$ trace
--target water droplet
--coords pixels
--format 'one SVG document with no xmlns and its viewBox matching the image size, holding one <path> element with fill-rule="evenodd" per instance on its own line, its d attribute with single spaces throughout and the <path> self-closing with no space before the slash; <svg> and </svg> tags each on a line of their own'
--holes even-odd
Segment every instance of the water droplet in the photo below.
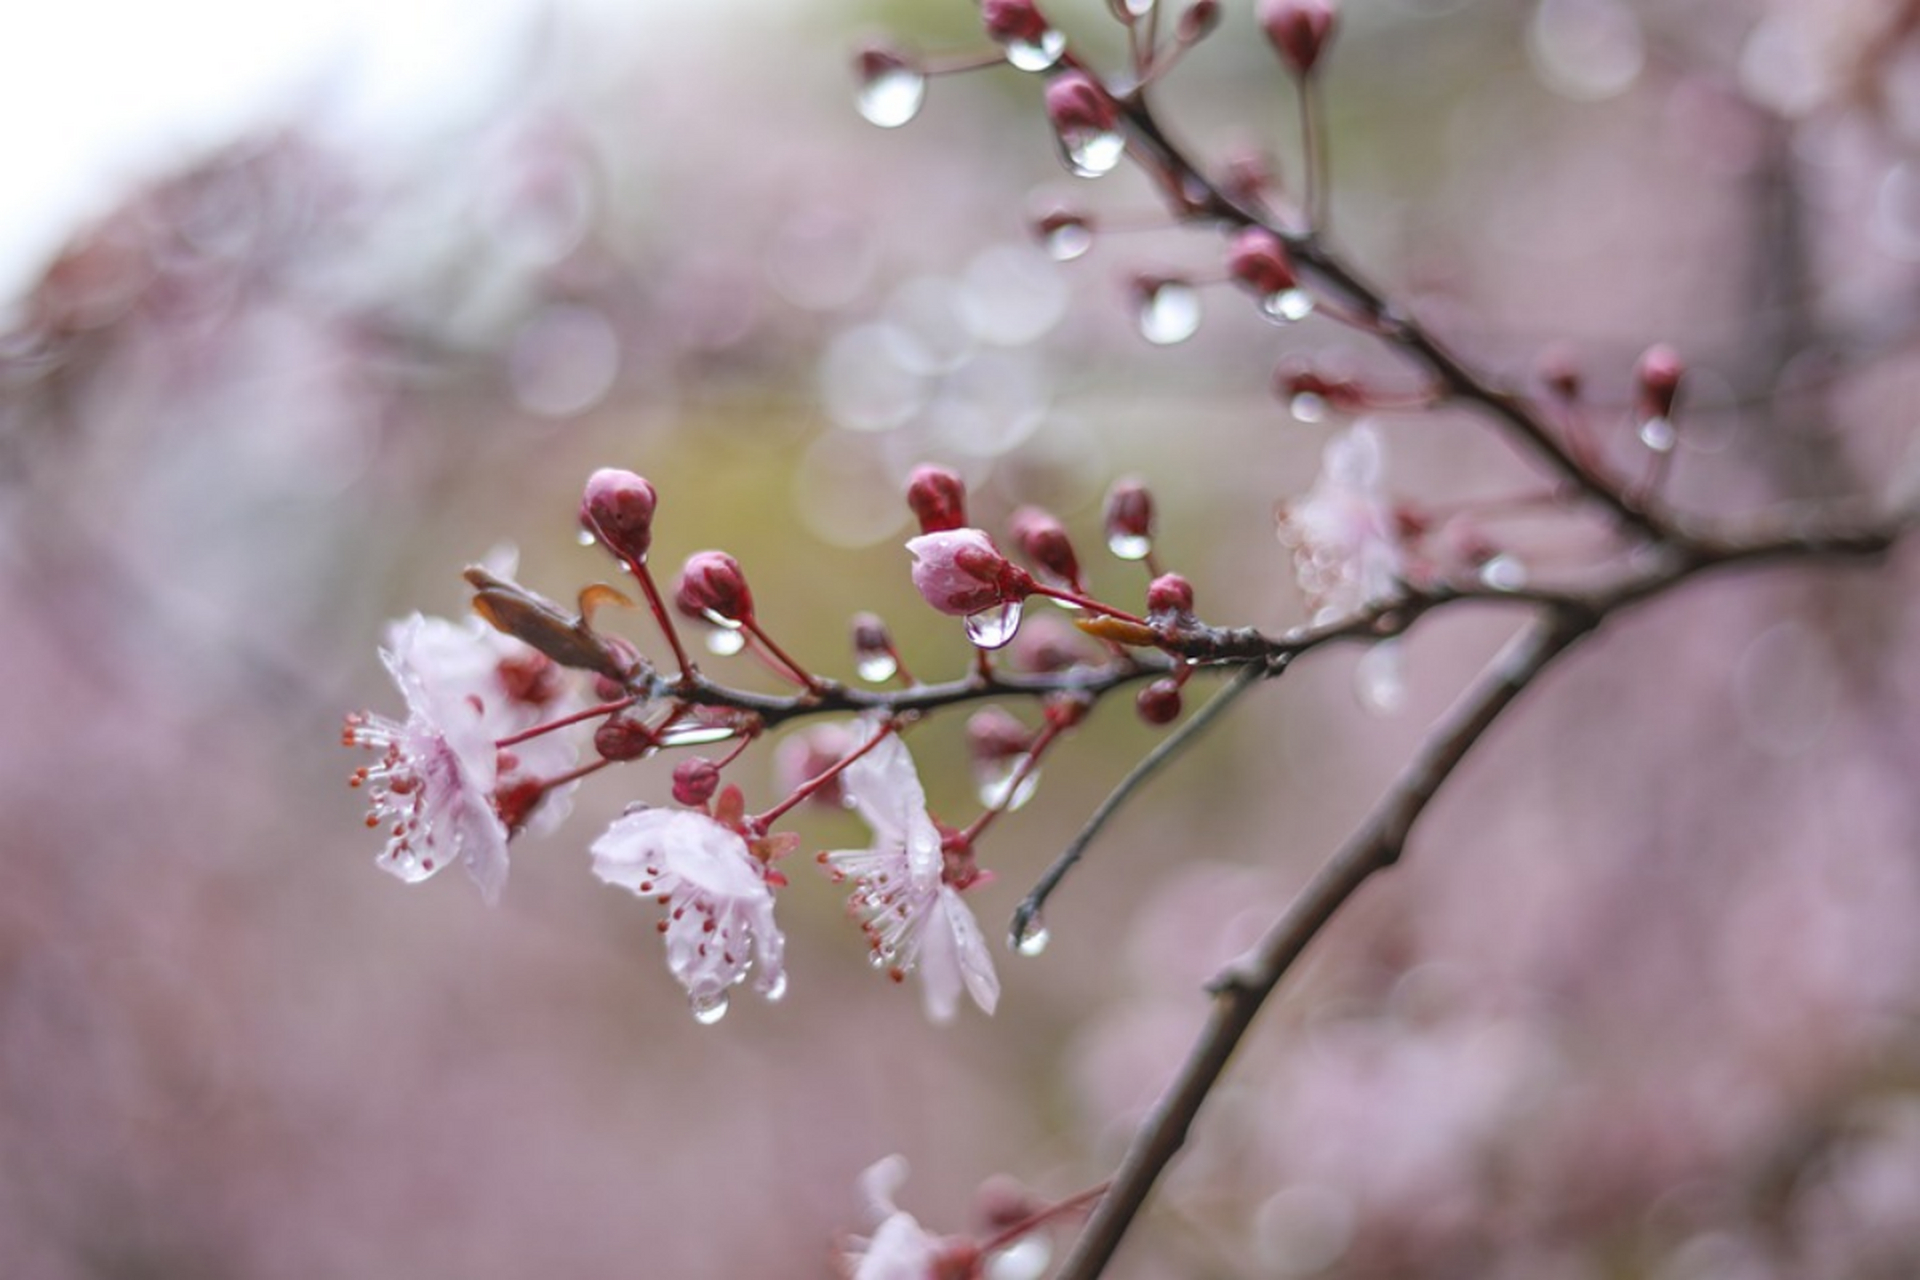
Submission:
<svg viewBox="0 0 1920 1280">
<path fill-rule="evenodd" d="M 661 747 L 681 747 L 705 745 L 728 740 L 736 736 L 736 731 L 732 726 L 703 724 L 694 722 L 667 729 L 660 734 L 658 742 Z"/>
<path fill-rule="evenodd" d="M 1013 780 L 1028 756 L 1016 755 L 1002 761 L 985 764 L 978 772 L 977 794 L 981 804 L 988 809 L 1015 810 L 1025 805 L 1037 790 L 1040 771 L 1036 768 L 1028 769 L 1015 787 Z"/>
<path fill-rule="evenodd" d="M 788 981 L 786 975 L 783 971 L 774 976 L 764 993 L 764 998 L 770 1002 L 780 1002 L 788 991 Z"/>
<path fill-rule="evenodd" d="M 1506 552 L 1492 557 L 1481 565 L 1478 576 L 1481 584 L 1493 590 L 1506 591 L 1519 590 L 1526 585 L 1528 577 L 1525 565 L 1516 557 Z"/>
<path fill-rule="evenodd" d="M 590 531 L 583 528 L 576 534 L 578 544 L 583 547 L 591 547 L 597 545 L 597 537 Z"/>
<path fill-rule="evenodd" d="M 1198 291 L 1183 281 L 1172 280 L 1157 282 L 1141 290 L 1138 304 L 1137 323 L 1142 336 L 1155 345 L 1173 345 L 1191 338 L 1201 323 L 1201 309 Z"/>
<path fill-rule="evenodd" d="M 896 128 L 909 122 L 917 115 L 925 99 L 926 76 L 911 66 L 895 65 L 884 69 L 866 79 L 859 89 L 857 103 L 861 115 L 870 123 L 885 128 Z"/>
<path fill-rule="evenodd" d="M 1044 71 L 1055 65 L 1066 51 L 1066 39 L 1064 32 L 1049 27 L 1033 40 L 1009 40 L 1005 46 L 1005 54 L 1008 62 L 1019 70 L 1030 72 Z"/>
<path fill-rule="evenodd" d="M 705 647 L 716 656 L 728 657 L 739 653 L 745 648 L 746 638 L 740 629 L 721 626 L 716 626 L 708 630 L 704 639 Z"/>
<path fill-rule="evenodd" d="M 1117 531 L 1109 534 L 1107 544 L 1110 553 L 1120 560 L 1134 561 L 1145 559 L 1151 551 L 1151 539 L 1146 536 Z"/>
<path fill-rule="evenodd" d="M 1657 416 L 1648 419 L 1641 423 L 1638 430 L 1638 436 L 1645 447 L 1656 453 L 1665 454 L 1673 449 L 1677 440 L 1677 433 L 1671 421 L 1663 416 Z"/>
<path fill-rule="evenodd" d="M 964 622 L 966 633 L 973 644 L 982 649 L 997 649 L 1011 642 L 1022 620 L 1022 601 L 1010 600 L 966 616 Z"/>
<path fill-rule="evenodd" d="M 988 1280 L 1040 1280 L 1045 1274 L 1052 1257 L 1053 1247 L 1043 1234 L 1032 1234 L 1012 1243 L 993 1254 L 988 1262 L 985 1274 Z"/>
<path fill-rule="evenodd" d="M 1292 416 L 1298 421 L 1305 424 L 1318 424 L 1326 418 L 1329 406 L 1324 396 L 1314 392 L 1300 392 L 1293 395 L 1288 403 Z"/>
<path fill-rule="evenodd" d="M 1050 933 L 1041 917 L 1036 913 L 1025 921 L 1021 930 L 1012 941 L 1015 952 L 1020 955 L 1028 957 L 1038 956 L 1044 952 L 1050 941 Z"/>
<path fill-rule="evenodd" d="M 1287 288 L 1271 294 L 1261 300 L 1261 311 L 1268 319 L 1281 324 L 1293 323 L 1305 319 L 1314 309 L 1313 297 L 1301 288 Z"/>
<path fill-rule="evenodd" d="M 1062 131 L 1059 137 L 1067 167 L 1078 177 L 1096 178 L 1111 172 L 1117 167 L 1126 150 L 1125 137 L 1118 131 L 1093 128 L 1076 128 Z"/>
<path fill-rule="evenodd" d="M 703 1025 L 714 1025 L 723 1019 L 729 1009 L 729 995 L 723 991 L 712 995 L 690 997 L 690 1005 L 695 1020 Z"/>
<path fill-rule="evenodd" d="M 856 662 L 856 671 L 860 679 L 873 683 L 881 683 L 891 679 L 898 672 L 898 663 L 891 653 L 877 652 L 860 656 Z"/>
<path fill-rule="evenodd" d="M 1043 238 L 1044 249 L 1057 262 L 1073 261 L 1090 251 L 1094 238 L 1091 228 L 1081 221 L 1063 221 L 1048 230 Z"/>
<path fill-rule="evenodd" d="M 1404 666 L 1400 644 L 1390 641 L 1384 641 L 1375 645 L 1362 656 L 1355 669 L 1355 690 L 1357 698 L 1365 709 L 1380 715 L 1393 714 L 1403 705 L 1405 693 Z"/>
</svg>

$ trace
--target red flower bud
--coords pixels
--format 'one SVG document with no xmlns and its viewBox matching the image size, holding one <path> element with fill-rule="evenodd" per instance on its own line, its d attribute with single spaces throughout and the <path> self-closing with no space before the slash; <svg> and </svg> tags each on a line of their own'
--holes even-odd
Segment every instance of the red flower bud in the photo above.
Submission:
<svg viewBox="0 0 1920 1280">
<path fill-rule="evenodd" d="M 686 806 L 703 806 L 717 792 L 721 778 L 720 768 L 711 760 L 703 757 L 696 757 L 682 761 L 676 766 L 672 775 L 672 792 L 676 801 Z"/>
<path fill-rule="evenodd" d="M 1262 0 L 1257 11 L 1258 20 L 1268 39 L 1294 72 L 1303 76 L 1309 74 L 1332 36 L 1336 23 L 1336 14 L 1329 0 Z"/>
<path fill-rule="evenodd" d="M 1123 559 L 1139 559 L 1144 557 L 1150 548 L 1154 519 L 1154 509 L 1151 494 L 1142 482 L 1134 479 L 1122 479 L 1114 484 L 1107 497 L 1104 512 L 1106 536 L 1110 550 Z"/>
<path fill-rule="evenodd" d="M 1146 724 L 1158 726 L 1170 723 L 1180 715 L 1182 708 L 1182 697 L 1179 684 L 1169 678 L 1155 681 L 1143 688 L 1136 698 L 1136 712 Z"/>
<path fill-rule="evenodd" d="M 915 558 L 912 573 L 914 584 L 929 604 L 942 613 L 962 617 L 1029 596 L 1034 586 L 1030 577 L 999 551 L 987 534 L 977 529 L 964 528 L 923 535 L 909 540 L 906 545 Z"/>
<path fill-rule="evenodd" d="M 1044 92 L 1045 111 L 1058 137 L 1070 170 L 1084 177 L 1097 177 L 1115 168 L 1125 151 L 1125 141 L 1119 130 L 1118 110 L 1109 95 L 1094 79 L 1081 71 L 1068 71 L 1052 77 Z"/>
<path fill-rule="evenodd" d="M 675 606 L 689 616 L 721 623 L 744 623 L 753 617 L 752 597 L 738 562 L 727 553 L 709 550 L 695 553 L 685 563 L 675 590 Z"/>
<path fill-rule="evenodd" d="M 907 502 L 917 518 L 923 534 L 938 533 L 967 526 L 965 484 L 956 473 L 943 467 L 924 465 L 915 469 L 910 478 L 907 491 Z"/>
<path fill-rule="evenodd" d="M 1005 44 L 1015 42 L 1040 43 L 1052 28 L 1032 0 L 983 0 L 981 7 L 982 19 L 988 35 L 998 43 Z"/>
<path fill-rule="evenodd" d="M 596 729 L 594 735 L 594 746 L 599 755 L 608 760 L 621 761 L 636 759 L 646 754 L 657 745 L 656 735 L 647 725 L 639 721 L 616 715 L 602 722 Z"/>
<path fill-rule="evenodd" d="M 1030 562 L 1060 583 L 1076 591 L 1080 590 L 1080 571 L 1075 553 L 1064 525 L 1053 515 L 1036 507 L 1022 507 L 1014 513 L 1010 521 L 1010 531 L 1015 544 Z"/>
<path fill-rule="evenodd" d="M 1189 581 L 1181 574 L 1169 573 L 1157 577 L 1150 583 L 1147 594 L 1148 611 L 1150 615 L 1174 614 L 1182 615 L 1191 614 L 1194 602 L 1193 590 Z"/>
<path fill-rule="evenodd" d="M 645 562 L 651 543 L 651 527 L 657 503 L 657 495 L 650 483 L 636 473 L 614 468 L 602 468 L 592 473 L 585 487 L 580 514 L 582 527 L 616 555 L 633 562 Z"/>
<path fill-rule="evenodd" d="M 1297 278 L 1285 247 L 1278 237 L 1263 227 L 1250 226 L 1238 233 L 1230 244 L 1228 270 L 1233 279 L 1257 297 L 1264 299 L 1297 287 Z"/>
<path fill-rule="evenodd" d="M 1672 347 L 1661 344 L 1650 348 L 1641 356 L 1636 368 L 1636 404 L 1641 418 L 1665 418 L 1671 415 L 1679 385 L 1684 375 L 1685 367 L 1681 357 Z"/>
</svg>

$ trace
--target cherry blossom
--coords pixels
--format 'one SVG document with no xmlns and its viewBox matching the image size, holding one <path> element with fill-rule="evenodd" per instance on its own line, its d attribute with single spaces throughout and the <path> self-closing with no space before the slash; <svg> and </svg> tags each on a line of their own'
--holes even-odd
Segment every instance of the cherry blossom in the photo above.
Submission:
<svg viewBox="0 0 1920 1280">
<path fill-rule="evenodd" d="M 970 908 L 963 902 L 943 850 L 941 832 L 927 812 L 925 796 L 912 757 L 896 735 L 890 733 L 842 772 L 841 783 L 847 800 L 874 831 L 874 843 L 867 849 L 830 852 L 821 857 L 836 878 L 851 878 L 856 884 L 848 905 L 863 917 L 876 965 L 885 966 L 897 979 L 918 968 L 927 1014 L 937 1022 L 953 1018 L 963 988 L 984 1012 L 992 1014 L 1000 989 L 988 948 Z"/>
<path fill-rule="evenodd" d="M 440 632 L 452 624 L 415 615 L 397 626 L 381 657 L 407 702 L 405 722 L 365 712 L 348 717 L 343 742 L 381 752 L 379 760 L 356 771 L 353 784 L 368 789 L 370 807 L 368 826 L 386 826 L 389 839 L 376 864 L 410 884 L 425 880 L 451 861 L 462 861 L 488 903 L 495 902 L 507 876 L 507 828 L 493 807 L 492 796 L 498 777 L 496 748 L 481 707 L 468 697 L 468 685 L 475 672 L 455 665 L 462 655 Z"/>
<path fill-rule="evenodd" d="M 979 1275 L 980 1250 L 963 1237 L 939 1237 L 926 1230 L 911 1214 L 899 1209 L 892 1198 L 908 1174 L 908 1162 L 896 1153 L 877 1162 L 862 1173 L 859 1184 L 870 1216 L 878 1225 L 871 1237 L 852 1237 L 842 1249 L 838 1261 L 848 1280 L 962 1280 Z"/>
<path fill-rule="evenodd" d="M 375 863 L 410 884 L 425 880 L 453 860 L 463 863 L 489 903 L 496 902 L 508 875 L 507 839 L 522 829 L 545 831 L 565 818 L 569 786 L 548 785 L 571 769 L 578 753 L 568 733 L 537 734 L 503 751 L 496 744 L 584 706 L 578 679 L 523 643 L 491 630 L 476 617 L 461 623 L 416 614 L 392 626 L 380 656 L 408 704 L 405 722 L 363 711 L 348 718 L 342 742 L 378 752 L 379 760 L 356 771 L 352 783 L 369 791 L 369 826 L 386 828 L 389 841 Z"/>
<path fill-rule="evenodd" d="M 770 1000 L 779 1000 L 787 985 L 783 966 L 784 939 L 773 918 L 773 896 L 763 867 L 740 834 L 701 811 L 642 807 L 616 820 L 591 846 L 595 873 L 606 882 L 655 899 L 669 911 L 659 927 L 665 938 L 669 969 L 685 988 L 697 1019 L 714 1022 L 726 1011 L 730 990 L 758 968 L 753 986 Z"/>
<path fill-rule="evenodd" d="M 1313 608 L 1315 622 L 1329 622 L 1350 616 L 1399 595 L 1404 574 L 1404 561 L 1394 513 L 1383 491 L 1385 465 L 1383 445 L 1373 427 L 1362 421 L 1329 442 L 1323 453 L 1322 469 L 1311 491 L 1282 511 L 1279 532 L 1282 541 L 1293 548 L 1297 580 Z"/>
</svg>

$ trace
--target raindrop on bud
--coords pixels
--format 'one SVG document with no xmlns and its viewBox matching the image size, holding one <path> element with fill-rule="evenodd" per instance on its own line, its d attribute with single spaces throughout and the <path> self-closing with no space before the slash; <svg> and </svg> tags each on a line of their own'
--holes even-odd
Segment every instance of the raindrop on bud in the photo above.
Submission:
<svg viewBox="0 0 1920 1280">
<path fill-rule="evenodd" d="M 1304 290 L 1296 287 L 1282 290 L 1266 295 L 1260 302 L 1261 313 L 1268 319 L 1281 324 L 1293 323 L 1304 319 L 1314 311 L 1314 302 L 1312 296 Z"/>
<path fill-rule="evenodd" d="M 1138 328 L 1144 338 L 1155 345 L 1173 345 L 1187 340 L 1198 330 L 1201 320 L 1201 309 L 1198 291 L 1186 281 L 1172 278 L 1141 277 L 1133 283 L 1134 301 Z"/>
<path fill-rule="evenodd" d="M 1001 648 L 1010 642 L 1018 630 L 1023 614 L 1022 600 L 1010 599 L 968 615 L 964 618 L 964 627 L 969 640 L 978 648 L 991 650 Z"/>
<path fill-rule="evenodd" d="M 1642 444 L 1652 452 L 1663 454 L 1671 452 L 1677 443 L 1677 433 L 1670 419 L 1664 416 L 1656 416 L 1643 420 L 1638 429 L 1638 436 Z"/>
<path fill-rule="evenodd" d="M 891 679 L 898 671 L 898 662 L 890 653 L 878 652 L 859 656 L 856 660 L 856 672 L 860 679 L 872 683 L 882 683 Z"/>
<path fill-rule="evenodd" d="M 1324 396 L 1315 392 L 1302 391 L 1294 393 L 1289 400 L 1289 411 L 1296 420 L 1304 424 L 1317 424 L 1325 420 L 1328 410 L 1328 405 Z"/>
<path fill-rule="evenodd" d="M 859 80 L 857 103 L 861 115 L 871 123 L 884 128 L 895 128 L 906 124 L 917 115 L 925 99 L 926 77 L 918 66 L 898 51 L 882 45 L 869 45 L 857 53 L 856 64 Z"/>
<path fill-rule="evenodd" d="M 1017 69 L 1030 72 L 1044 71 L 1054 66 L 1065 53 L 1066 39 L 1063 33 L 1052 27 L 1031 0 L 984 0 L 981 9 L 983 21 L 989 36 L 1003 47 L 1007 61 Z"/>
<path fill-rule="evenodd" d="M 1478 573 L 1479 581 L 1487 588 L 1500 591 L 1514 591 L 1523 588 L 1527 584 L 1528 577 L 1524 563 L 1512 554 L 1503 552 L 1492 556 L 1481 564 Z"/>
<path fill-rule="evenodd" d="M 1120 132 L 1116 106 L 1103 88 L 1084 72 L 1068 71 L 1053 78 L 1045 88 L 1045 109 L 1058 138 L 1067 167 L 1079 177 L 1100 177 L 1117 167 L 1126 150 L 1125 136 Z"/>
<path fill-rule="evenodd" d="M 742 652 L 746 645 L 746 638 L 738 623 L 729 622 L 707 613 L 708 619 L 716 624 L 707 629 L 704 638 L 704 645 L 708 652 L 718 657 L 732 657 Z"/>
<path fill-rule="evenodd" d="M 782 971 L 776 975 L 764 993 L 764 998 L 769 1002 L 777 1003 L 783 999 L 788 989 L 788 982 L 786 974 Z"/>
<path fill-rule="evenodd" d="M 1104 508 L 1104 517 L 1107 545 L 1112 554 L 1123 560 L 1142 560 L 1151 552 L 1154 512 L 1152 496 L 1144 484 L 1137 479 L 1125 478 L 1116 482 L 1109 491 Z"/>
<path fill-rule="evenodd" d="M 1090 250 L 1093 242 L 1093 225 L 1084 214 L 1062 208 L 1050 210 L 1035 220 L 1034 230 L 1047 254 L 1058 262 L 1072 261 L 1082 256 Z"/>
</svg>

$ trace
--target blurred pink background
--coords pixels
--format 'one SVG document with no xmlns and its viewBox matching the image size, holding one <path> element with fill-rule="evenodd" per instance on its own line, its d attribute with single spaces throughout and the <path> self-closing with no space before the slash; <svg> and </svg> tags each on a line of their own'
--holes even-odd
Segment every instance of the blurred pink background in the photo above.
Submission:
<svg viewBox="0 0 1920 1280">
<path fill-rule="evenodd" d="M 1100 590 L 1137 594 L 1136 570 L 1097 555 L 1100 493 L 1122 473 L 1153 485 L 1167 563 L 1192 577 L 1208 620 L 1282 628 L 1304 616 L 1272 513 L 1310 484 L 1332 424 L 1294 422 L 1268 382 L 1290 352 L 1404 379 L 1396 359 L 1320 320 L 1279 331 L 1227 288 L 1207 289 L 1199 336 L 1160 350 L 1133 333 L 1124 282 L 1136 270 L 1219 275 L 1219 242 L 1196 231 L 1113 231 L 1078 263 L 1050 262 L 1026 228 L 1046 198 L 1072 198 L 1117 225 L 1154 209 L 1136 176 L 1078 183 L 1057 164 L 1031 78 L 1009 70 L 935 81 L 921 119 L 885 132 L 855 116 L 847 50 L 876 29 L 933 51 L 977 46 L 965 0 L 622 17 L 601 7 L 528 7 L 472 65 L 384 100 L 323 74 L 121 181 L 5 274 L 22 285 L 0 304 L 0 647 L 10 672 L 0 709 L 0 1273 L 10 1277 L 828 1276 L 835 1234 L 861 1228 L 854 1178 L 893 1151 L 915 1167 L 902 1202 L 937 1230 L 973 1230 L 975 1188 L 998 1171 L 1061 1197 L 1101 1178 L 1201 1020 L 1205 979 L 1262 930 L 1509 630 L 1511 616 L 1447 614 L 1405 644 L 1405 705 L 1383 717 L 1358 705 L 1352 651 L 1305 661 L 1138 797 L 1051 907 L 1045 956 L 1001 955 L 1001 1009 L 939 1028 L 865 964 L 862 939 L 806 856 L 782 898 L 792 990 L 700 1028 L 662 964 L 651 911 L 589 876 L 586 844 L 628 800 L 667 800 L 668 765 L 642 764 L 591 781 L 562 833 L 518 844 L 505 902 L 490 912 L 457 875 L 409 889 L 378 873 L 337 732 L 344 711 L 398 708 L 374 652 L 387 618 L 464 610 L 460 567 L 511 541 L 526 584 L 561 599 L 613 570 L 573 538 L 579 483 L 601 464 L 639 469 L 659 487 L 658 562 L 717 545 L 740 557 L 770 628 L 822 671 L 850 678 L 847 618 L 879 610 L 924 678 L 959 674 L 968 650 L 907 583 L 901 480 L 921 460 L 962 469 L 983 524 L 1037 501 L 1065 518 Z M 1130 1277 L 1898 1278 L 1920 1269 L 1920 795 L 1912 551 L 1883 566 L 1718 578 L 1622 620 L 1549 675 L 1460 772 L 1394 873 L 1364 890 L 1285 986 L 1114 1273 Z M 1599 405 L 1623 405 L 1637 352 L 1670 341 L 1692 364 L 1673 497 L 1702 513 L 1913 489 L 1920 198 L 1920 33 L 1910 12 L 1867 3 L 1405 0 L 1351 8 L 1330 68 L 1336 237 L 1370 273 L 1483 364 L 1521 384 L 1550 343 L 1576 352 Z M 1036 801 L 999 823 L 981 856 L 1000 878 L 972 899 L 989 934 L 1153 735 L 1119 698 L 1051 758 Z M 1201 156 L 1253 145 L 1292 160 L 1291 96 L 1241 4 L 1165 88 L 1163 114 Z M 1393 489 L 1431 504 L 1501 496 L 1528 483 L 1522 462 L 1466 416 L 1384 418 Z M 913 735 L 937 814 L 975 813 L 955 715 Z M 1540 577 L 1577 573 L 1597 542 L 1564 521 L 1497 526 Z M 1099 59 L 1119 47 L 1098 3 L 1046 6 Z M 856 821 L 809 815 L 806 851 L 865 843 Z M 736 771 L 758 808 L 778 799 L 769 747 Z"/>
</svg>

